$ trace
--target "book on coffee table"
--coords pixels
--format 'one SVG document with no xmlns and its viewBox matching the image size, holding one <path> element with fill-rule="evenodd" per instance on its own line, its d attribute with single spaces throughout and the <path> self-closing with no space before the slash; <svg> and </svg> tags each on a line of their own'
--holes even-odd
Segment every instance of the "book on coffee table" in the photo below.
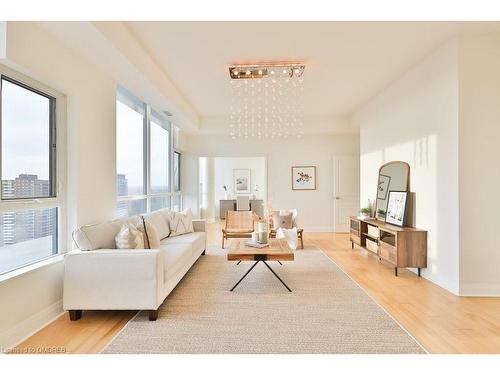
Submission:
<svg viewBox="0 0 500 375">
<path fill-rule="evenodd" d="M 259 242 L 250 241 L 246 241 L 245 244 L 246 246 L 253 247 L 261 249 L 262 248 L 268 247 L 269 245 L 268 243 L 264 244 L 258 243 Z"/>
</svg>

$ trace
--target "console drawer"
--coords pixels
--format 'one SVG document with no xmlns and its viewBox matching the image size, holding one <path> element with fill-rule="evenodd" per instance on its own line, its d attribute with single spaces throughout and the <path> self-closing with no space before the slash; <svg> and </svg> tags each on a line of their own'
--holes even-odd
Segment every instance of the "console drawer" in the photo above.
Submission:
<svg viewBox="0 0 500 375">
<path fill-rule="evenodd" d="M 378 246 L 377 242 L 368 238 L 366 238 L 366 246 L 367 250 L 371 251 L 377 254 L 378 252 Z"/>
<path fill-rule="evenodd" d="M 381 241 L 380 244 L 380 252 L 379 254 L 381 258 L 395 265 L 397 265 L 397 255 L 396 248 L 392 246 Z"/>
</svg>

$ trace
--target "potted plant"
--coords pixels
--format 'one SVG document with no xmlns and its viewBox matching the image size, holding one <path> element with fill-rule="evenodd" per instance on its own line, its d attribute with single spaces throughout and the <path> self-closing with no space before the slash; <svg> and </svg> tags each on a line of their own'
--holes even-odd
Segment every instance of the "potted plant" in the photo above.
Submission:
<svg viewBox="0 0 500 375">
<path fill-rule="evenodd" d="M 366 208 L 361 208 L 359 212 L 361 217 L 365 219 L 365 218 L 369 218 L 371 214 L 371 212 L 370 208 L 364 207 Z"/>
</svg>

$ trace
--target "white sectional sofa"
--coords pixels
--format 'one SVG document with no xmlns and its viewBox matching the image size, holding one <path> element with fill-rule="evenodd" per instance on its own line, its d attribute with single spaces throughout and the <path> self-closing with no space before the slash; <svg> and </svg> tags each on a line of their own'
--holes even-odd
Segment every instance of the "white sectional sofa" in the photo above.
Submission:
<svg viewBox="0 0 500 375">
<path fill-rule="evenodd" d="M 161 239 L 159 249 L 116 249 L 115 237 L 125 222 L 137 223 L 139 216 L 105 222 L 81 227 L 72 234 L 78 249 L 70 252 L 65 256 L 64 288 L 63 303 L 64 309 L 69 311 L 71 320 L 78 320 L 82 315 L 82 310 L 149 310 L 149 320 L 156 320 L 159 307 L 181 279 L 200 256 L 205 254 L 206 244 L 205 222 L 201 220 L 193 220 L 194 232 L 173 237 L 169 235 L 168 218 L 169 210 L 160 210 L 144 216 L 155 227 Z"/>
</svg>

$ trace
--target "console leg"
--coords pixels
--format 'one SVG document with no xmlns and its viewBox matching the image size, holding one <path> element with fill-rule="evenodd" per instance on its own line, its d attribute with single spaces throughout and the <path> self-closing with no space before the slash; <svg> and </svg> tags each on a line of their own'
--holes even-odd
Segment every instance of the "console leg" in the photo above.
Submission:
<svg viewBox="0 0 500 375">
<path fill-rule="evenodd" d="M 418 277 L 421 277 L 421 268 L 418 268 Z"/>
<path fill-rule="evenodd" d="M 150 310 L 149 313 L 149 320 L 152 321 L 156 321 L 158 317 L 159 310 L 157 309 L 155 310 Z"/>
<path fill-rule="evenodd" d="M 205 255 L 206 254 L 206 250 L 204 250 L 201 255 Z"/>
<path fill-rule="evenodd" d="M 398 268 L 396 267 L 394 269 L 395 275 L 397 278 L 398 274 Z"/>
<path fill-rule="evenodd" d="M 75 321 L 79 320 L 82 316 L 82 310 L 69 310 L 69 316 L 71 321 Z"/>
<path fill-rule="evenodd" d="M 354 242 L 351 241 L 351 248 L 354 249 Z"/>
</svg>

